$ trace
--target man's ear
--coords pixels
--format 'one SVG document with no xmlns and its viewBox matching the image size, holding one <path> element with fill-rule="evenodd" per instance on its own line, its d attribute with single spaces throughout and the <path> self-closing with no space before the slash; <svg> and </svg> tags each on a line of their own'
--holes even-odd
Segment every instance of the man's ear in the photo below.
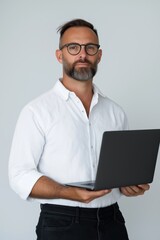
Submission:
<svg viewBox="0 0 160 240">
<path fill-rule="evenodd" d="M 100 48 L 98 55 L 98 64 L 101 60 L 102 54 L 102 50 Z"/>
<path fill-rule="evenodd" d="M 58 49 L 57 49 L 55 53 L 57 59 L 61 64 L 62 62 L 62 51 Z"/>
</svg>

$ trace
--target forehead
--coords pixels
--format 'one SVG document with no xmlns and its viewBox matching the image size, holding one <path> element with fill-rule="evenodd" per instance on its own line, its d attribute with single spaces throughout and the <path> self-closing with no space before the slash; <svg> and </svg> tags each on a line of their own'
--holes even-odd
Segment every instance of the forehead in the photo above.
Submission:
<svg viewBox="0 0 160 240">
<path fill-rule="evenodd" d="M 87 27 L 72 27 L 68 29 L 64 32 L 64 33 L 61 39 L 61 45 L 72 42 L 76 42 L 81 44 L 86 43 L 98 43 L 98 38 L 94 31 L 91 29 Z"/>
</svg>

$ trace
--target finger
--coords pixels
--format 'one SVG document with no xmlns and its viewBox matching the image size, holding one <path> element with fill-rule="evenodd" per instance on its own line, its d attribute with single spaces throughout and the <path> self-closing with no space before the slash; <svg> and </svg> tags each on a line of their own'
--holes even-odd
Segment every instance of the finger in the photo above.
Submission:
<svg viewBox="0 0 160 240">
<path fill-rule="evenodd" d="M 86 192 L 84 199 L 83 199 L 85 203 L 88 203 L 95 199 L 103 196 L 111 192 L 111 190 L 107 190 L 93 191 L 85 190 Z"/>
<path fill-rule="evenodd" d="M 141 184 L 143 185 L 138 185 L 138 187 L 146 191 L 150 189 L 150 185 L 148 184 Z"/>
<path fill-rule="evenodd" d="M 97 191 L 89 191 L 93 194 L 92 195 L 96 197 L 105 195 L 111 192 L 111 190 L 101 190 Z"/>
<path fill-rule="evenodd" d="M 145 190 L 145 189 L 138 186 L 133 186 L 130 188 L 134 191 L 135 195 L 135 196 L 142 195 L 144 194 Z"/>
<path fill-rule="evenodd" d="M 133 194 L 137 194 L 138 190 L 138 187 L 134 186 L 129 186 L 131 187 L 126 187 L 126 192 L 127 190 L 128 194 L 133 195 Z"/>
<path fill-rule="evenodd" d="M 140 187 L 135 186 L 131 186 L 129 187 L 125 187 L 121 188 L 121 192 L 125 195 L 128 196 L 136 196 L 144 194 L 144 190 L 139 188 Z"/>
<path fill-rule="evenodd" d="M 121 187 L 121 192 L 126 196 L 130 196 L 130 192 L 129 192 L 127 187 Z"/>
<path fill-rule="evenodd" d="M 137 186 L 131 186 L 130 189 L 130 193 L 137 194 L 138 194 L 144 190 L 145 189 L 140 188 Z"/>
</svg>

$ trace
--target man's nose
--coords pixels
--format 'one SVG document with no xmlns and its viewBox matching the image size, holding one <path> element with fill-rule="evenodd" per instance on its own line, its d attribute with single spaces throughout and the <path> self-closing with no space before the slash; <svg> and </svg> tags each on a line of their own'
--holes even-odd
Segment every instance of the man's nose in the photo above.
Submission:
<svg viewBox="0 0 160 240">
<path fill-rule="evenodd" d="M 79 54 L 79 56 L 83 57 L 84 58 L 85 58 L 87 54 L 85 48 L 85 46 L 81 46 L 81 50 Z"/>
</svg>

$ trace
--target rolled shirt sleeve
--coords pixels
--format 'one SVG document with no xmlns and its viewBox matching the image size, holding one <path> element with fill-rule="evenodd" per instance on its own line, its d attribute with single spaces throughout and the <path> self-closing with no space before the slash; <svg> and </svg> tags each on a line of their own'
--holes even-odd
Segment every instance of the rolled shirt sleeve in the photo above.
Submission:
<svg viewBox="0 0 160 240">
<path fill-rule="evenodd" d="M 37 181 L 43 174 L 38 171 L 38 164 L 44 148 L 45 142 L 45 138 L 42 129 L 39 124 L 33 111 L 29 107 L 25 107 L 22 111 L 17 122 L 13 138 L 10 155 L 9 164 L 9 181 L 12 189 L 23 199 L 27 199 L 34 185 Z"/>
</svg>

